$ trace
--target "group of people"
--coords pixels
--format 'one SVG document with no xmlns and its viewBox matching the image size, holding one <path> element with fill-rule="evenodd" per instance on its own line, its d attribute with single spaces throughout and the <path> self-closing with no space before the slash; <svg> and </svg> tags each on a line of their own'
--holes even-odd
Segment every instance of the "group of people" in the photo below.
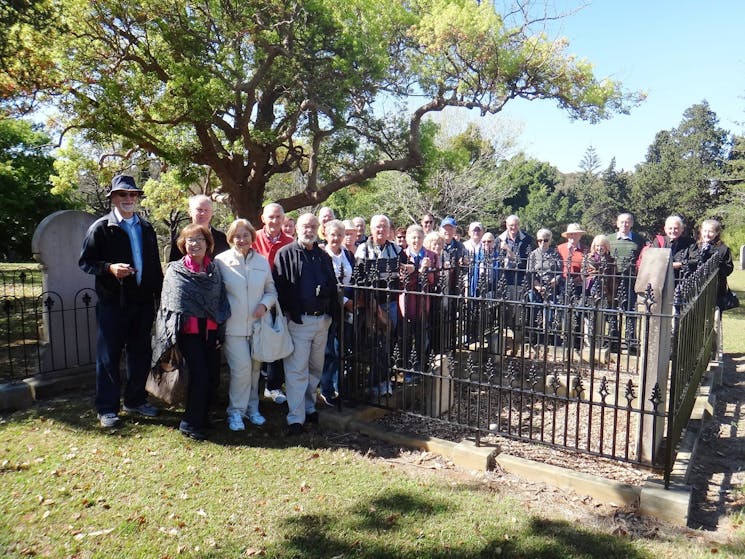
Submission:
<svg viewBox="0 0 745 559">
<path fill-rule="evenodd" d="M 227 416 L 229 430 L 244 431 L 246 420 L 257 426 L 266 422 L 259 408 L 259 383 L 262 372 L 266 376 L 264 397 L 279 404 L 288 403 L 287 434 L 302 434 L 305 424 L 318 422 L 317 402 L 338 403 L 340 348 L 351 346 L 353 335 L 385 332 L 367 349 L 377 356 L 389 354 L 392 339 L 402 340 L 421 359 L 453 342 L 422 327 L 431 315 L 446 324 L 459 312 L 446 298 L 428 298 L 422 292 L 435 292 L 455 297 L 495 297 L 509 301 L 558 302 L 559 298 L 595 296 L 627 310 L 635 308 L 633 283 L 642 251 L 647 246 L 670 248 L 675 275 L 685 275 L 716 252 L 720 257 L 720 289 L 726 292 L 726 276 L 733 270 L 731 252 L 720 240 L 721 225 L 715 220 L 703 221 L 698 242 L 685 235 L 682 218 L 669 216 L 664 233 L 649 241 L 633 230 L 633 217 L 626 212 L 618 216 L 616 232 L 594 236 L 589 249 L 581 243 L 587 232 L 574 222 L 560 235 L 567 241 L 553 248 L 551 231 L 541 227 L 534 238 L 522 229 L 517 215 L 507 216 L 504 231 L 495 236 L 476 221 L 468 225 L 468 239 L 461 239 L 455 218 L 444 217 L 437 228 L 434 216 L 426 213 L 419 223 L 395 230 L 386 215 L 374 215 L 367 224 L 361 217 L 340 221 L 329 207 L 291 219 L 276 202 L 264 207 L 258 231 L 247 219 L 235 219 L 224 233 L 211 226 L 212 202 L 202 194 L 189 199 L 191 221 L 171 244 L 170 262 L 163 275 L 154 229 L 136 210 L 141 191 L 131 176 L 115 176 L 109 189 L 112 211 L 92 224 L 84 241 L 79 262 L 83 271 L 96 275 L 97 307 L 96 409 L 101 426 L 109 428 L 120 424 L 120 410 L 153 418 L 159 411 L 148 402 L 144 385 L 149 370 L 177 347 L 190 372 L 189 390 L 179 430 L 187 437 L 207 439 L 211 405 L 217 387 L 222 352 L 230 370 Z M 254 324 L 278 305 L 285 314 L 294 348 L 289 356 L 277 362 L 260 364 L 251 358 Z M 392 392 L 386 359 L 371 367 L 367 392 L 378 397 Z M 525 325 L 526 317 L 506 304 L 504 321 L 516 331 Z M 126 348 L 126 374 L 122 404 L 119 364 Z"/>
</svg>

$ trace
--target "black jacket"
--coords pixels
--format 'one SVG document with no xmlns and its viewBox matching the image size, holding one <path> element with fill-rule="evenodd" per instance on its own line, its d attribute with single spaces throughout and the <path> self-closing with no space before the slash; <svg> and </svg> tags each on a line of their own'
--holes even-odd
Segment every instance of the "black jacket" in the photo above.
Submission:
<svg viewBox="0 0 745 559">
<path fill-rule="evenodd" d="M 720 261 L 719 266 L 717 298 L 721 299 L 727 293 L 728 287 L 727 277 L 733 272 L 734 268 L 732 255 L 728 246 L 719 240 L 712 244 L 708 245 L 699 242 L 698 247 L 700 262 L 702 264 L 711 258 L 715 253 L 719 254 Z"/>
<path fill-rule="evenodd" d="M 163 279 L 156 234 L 150 223 L 140 217 L 143 248 L 142 252 L 143 264 L 141 285 L 137 285 L 135 276 L 124 278 L 121 282 L 108 271 L 109 265 L 115 263 L 126 263 L 134 266 L 129 236 L 125 230 L 121 228 L 113 211 L 94 222 L 88 230 L 84 240 L 79 260 L 79 267 L 86 273 L 95 275 L 95 288 L 100 300 L 115 303 L 135 302 L 139 303 L 152 301 L 160 296 Z"/>
<path fill-rule="evenodd" d="M 680 276 L 686 276 L 697 268 L 699 260 L 698 244 L 690 237 L 682 236 L 671 242 L 667 236 L 657 235 L 650 246 L 671 249 L 671 258 L 672 262 L 679 262 L 683 265 L 680 269 L 675 271 L 676 279 Z"/>
<path fill-rule="evenodd" d="M 295 323 L 302 324 L 301 316 L 303 311 L 299 294 L 301 277 L 304 269 L 310 258 L 319 259 L 321 264 L 320 275 L 316 280 L 318 287 L 316 307 L 333 316 L 338 311 L 339 305 L 337 281 L 330 256 L 315 243 L 312 250 L 306 250 L 299 242 L 295 241 L 282 247 L 275 256 L 273 275 L 279 302 L 284 313 Z"/>
</svg>

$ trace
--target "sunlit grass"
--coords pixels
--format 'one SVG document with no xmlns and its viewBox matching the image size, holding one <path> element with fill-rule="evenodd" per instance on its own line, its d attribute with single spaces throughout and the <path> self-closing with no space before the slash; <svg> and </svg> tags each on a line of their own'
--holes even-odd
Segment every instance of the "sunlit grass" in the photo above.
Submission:
<svg viewBox="0 0 745 559">
<path fill-rule="evenodd" d="M 741 302 L 741 306 L 737 308 L 729 310 L 723 313 L 723 347 L 725 353 L 734 354 L 745 354 L 745 270 L 735 269 L 728 279 L 729 287 L 736 292 Z"/>
<path fill-rule="evenodd" d="M 0 557 L 154 557 L 225 558 L 257 556 L 283 558 L 452 558 L 507 557 L 558 558 L 568 557 L 605 558 L 710 557 L 710 545 L 682 536 L 631 537 L 588 527 L 544 506 L 531 507 L 512 498 L 508 488 L 451 480 L 446 476 L 404 474 L 390 464 L 372 461 L 350 447 L 330 447 L 326 439 L 316 434 L 289 440 L 280 434 L 281 425 L 269 422 L 266 429 L 235 433 L 219 429 L 212 442 L 198 443 L 183 438 L 174 427 L 178 418 L 170 413 L 153 421 L 129 422 L 116 434 L 99 430 L 87 402 L 57 402 L 42 412 L 19 412 L 0 422 Z M 727 546 L 718 546 L 718 557 L 736 557 Z"/>
</svg>

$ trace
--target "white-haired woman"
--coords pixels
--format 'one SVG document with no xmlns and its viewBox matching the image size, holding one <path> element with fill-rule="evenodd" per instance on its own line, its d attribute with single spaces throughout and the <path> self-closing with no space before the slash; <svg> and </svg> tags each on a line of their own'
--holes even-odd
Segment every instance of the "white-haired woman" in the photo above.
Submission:
<svg viewBox="0 0 745 559">
<path fill-rule="evenodd" d="M 562 259 L 555 247 L 552 246 L 552 232 L 546 228 L 540 228 L 536 234 L 537 248 L 532 251 L 528 257 L 527 268 L 530 290 L 528 294 L 528 299 L 531 303 L 560 302 L 563 296 L 564 284 Z M 545 332 L 556 330 L 553 323 L 555 312 L 551 307 L 534 305 L 531 308 L 531 326 L 537 330 L 536 335 L 530 338 L 535 341 L 545 342 L 547 337 L 550 343 L 556 345 L 561 337 L 555 334 L 546 337 Z"/>
</svg>

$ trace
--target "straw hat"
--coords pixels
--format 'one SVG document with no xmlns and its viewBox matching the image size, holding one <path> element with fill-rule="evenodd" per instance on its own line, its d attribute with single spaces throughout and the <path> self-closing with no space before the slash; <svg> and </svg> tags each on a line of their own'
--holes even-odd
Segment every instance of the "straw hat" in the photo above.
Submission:
<svg viewBox="0 0 745 559">
<path fill-rule="evenodd" d="M 567 230 L 560 235 L 564 238 L 567 238 L 568 235 L 577 233 L 580 234 L 584 234 L 587 232 L 581 228 L 581 226 L 577 223 L 571 223 L 567 225 Z"/>
</svg>

